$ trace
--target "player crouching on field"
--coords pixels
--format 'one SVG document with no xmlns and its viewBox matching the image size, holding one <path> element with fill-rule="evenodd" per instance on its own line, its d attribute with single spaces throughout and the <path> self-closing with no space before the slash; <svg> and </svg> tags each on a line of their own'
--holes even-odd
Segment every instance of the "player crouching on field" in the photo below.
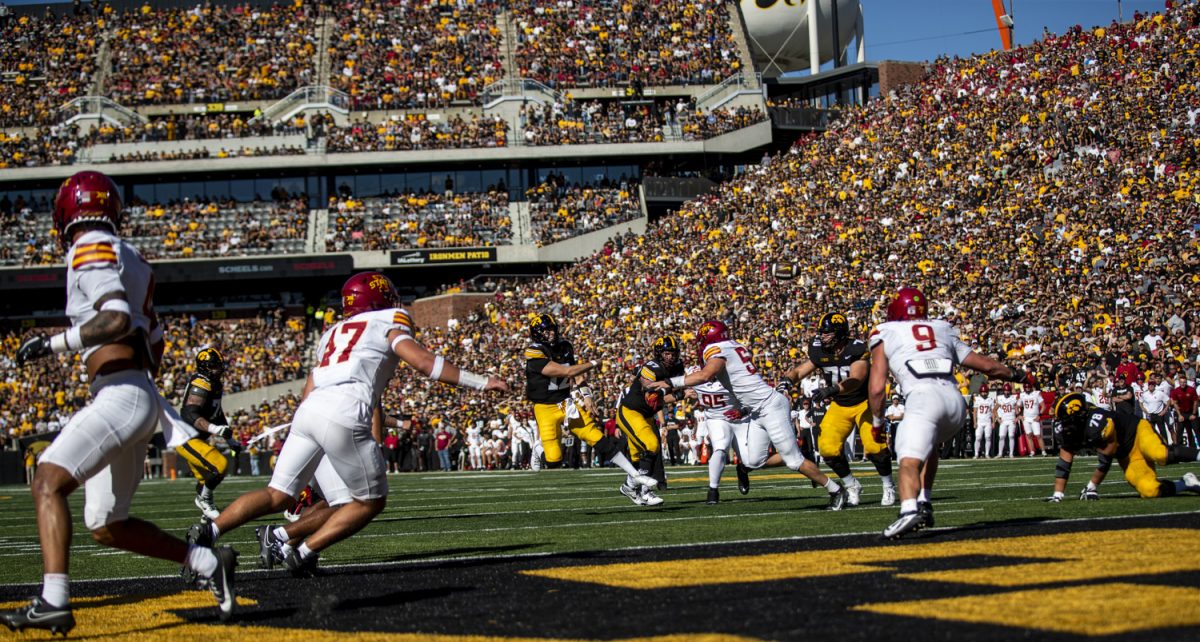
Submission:
<svg viewBox="0 0 1200 642">
<path fill-rule="evenodd" d="M 918 289 L 905 287 L 900 289 L 887 309 L 887 321 L 879 325 L 870 336 L 871 362 L 868 393 L 875 429 L 882 440 L 884 401 L 890 372 L 906 402 L 906 412 L 897 429 L 895 444 L 900 470 L 899 488 L 901 503 L 899 518 L 882 532 L 884 537 L 892 539 L 934 524 L 930 495 L 937 469 L 938 456 L 937 445 L 951 438 L 961 430 L 966 420 L 966 402 L 958 388 L 954 373 L 958 364 L 993 377 L 1013 382 L 1033 382 L 1032 377 L 1022 370 L 1009 367 L 972 351 L 960 338 L 958 330 L 945 321 L 927 319 L 927 300 Z"/>
<path fill-rule="evenodd" d="M 82 483 L 85 489 L 84 522 L 96 543 L 178 563 L 208 579 L 225 620 L 232 612 L 235 554 L 228 546 L 218 550 L 189 545 L 152 524 L 129 515 L 133 496 L 143 476 L 147 445 L 159 423 L 160 407 L 165 405 L 149 374 L 156 369 L 158 352 L 151 348 L 152 339 L 160 330 L 153 308 L 154 275 L 151 267 L 134 247 L 117 236 L 123 213 L 119 187 L 105 174 L 84 170 L 63 182 L 54 201 L 53 226 L 67 254 L 67 314 L 73 326 L 55 337 L 40 334 L 26 340 L 17 351 L 18 365 L 55 354 L 82 352 L 93 400 L 73 417 L 41 457 L 32 488 L 45 573 L 42 594 L 20 609 L 0 612 L 0 621 L 12 630 L 39 628 L 66 634 L 76 625 L 69 604 L 68 568 L 73 525 L 67 499 Z"/>
<path fill-rule="evenodd" d="M 507 384 L 496 377 L 472 374 L 434 354 L 415 340 L 410 314 L 398 307 L 395 286 L 380 272 L 364 272 L 351 277 L 342 288 L 343 319 L 326 329 L 318 344 L 319 364 L 310 372 L 290 430 L 267 488 L 242 495 L 225 509 L 216 520 L 192 527 L 198 542 L 215 541 L 221 534 L 257 518 L 290 507 L 310 480 L 316 479 L 333 509 L 283 562 L 295 574 L 307 574 L 315 568 L 319 552 L 361 530 L 384 509 L 388 492 L 386 465 L 381 450 L 383 421 L 379 400 L 401 360 L 431 379 L 474 390 L 507 392 Z M 335 501 L 335 494 L 344 494 L 345 501 Z M 333 490 L 344 486 L 344 493 Z M 289 527 L 288 536 L 296 536 Z"/>
<path fill-rule="evenodd" d="M 1095 472 L 1079 498 L 1089 500 L 1099 499 L 1098 488 L 1114 459 L 1119 463 L 1130 486 L 1134 487 L 1142 498 L 1167 497 L 1186 491 L 1200 493 L 1200 481 L 1194 473 L 1189 472 L 1176 482 L 1157 479 L 1154 465 L 1168 465 L 1181 462 L 1200 461 L 1197 449 L 1178 445 L 1167 447 L 1148 421 L 1123 412 L 1101 409 L 1088 402 L 1084 395 L 1076 392 L 1061 397 L 1055 405 L 1054 414 L 1061 443 L 1059 458 L 1056 466 L 1054 494 L 1047 501 L 1058 502 L 1062 500 L 1075 454 L 1086 448 L 1096 449 L 1100 460 Z"/>
</svg>

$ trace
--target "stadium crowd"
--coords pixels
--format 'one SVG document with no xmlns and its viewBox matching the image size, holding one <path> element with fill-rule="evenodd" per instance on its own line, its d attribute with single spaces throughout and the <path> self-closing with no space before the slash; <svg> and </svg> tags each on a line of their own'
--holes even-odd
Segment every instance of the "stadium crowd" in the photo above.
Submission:
<svg viewBox="0 0 1200 642">
<path fill-rule="evenodd" d="M 553 87 L 607 87 L 638 82 L 645 86 L 699 84 L 715 84 L 735 73 L 739 67 L 738 52 L 729 23 L 727 3 L 723 0 L 689 0 L 681 2 L 634 0 L 619 3 L 595 1 L 545 3 L 532 0 L 515 0 L 510 3 L 517 32 L 516 65 L 520 76 L 534 79 Z"/>
<path fill-rule="evenodd" d="M 499 78 L 502 72 L 499 50 L 500 36 L 497 26 L 496 12 L 502 3 L 489 0 L 453 3 L 418 3 L 373 0 L 366 2 L 344 2 L 337 6 L 337 23 L 330 50 L 332 73 L 329 84 L 350 94 L 352 108 L 385 110 L 406 108 L 427 109 L 445 108 L 456 102 L 476 103 L 479 91 Z"/>
<path fill-rule="evenodd" d="M 658 142 L 671 139 L 700 140 L 709 138 L 765 120 L 766 116 L 759 109 L 743 108 L 722 108 L 709 112 L 698 111 L 689 101 L 683 100 L 656 103 L 608 101 L 577 101 L 569 99 L 563 102 L 523 105 L 519 113 L 519 123 L 525 145 L 547 145 L 611 143 Z"/>
<path fill-rule="evenodd" d="M 113 67 L 107 79 L 107 95 L 122 105 L 197 103 L 278 99 L 305 84 L 315 82 L 315 56 L 318 45 L 317 4 L 295 1 L 269 6 L 198 4 L 190 8 L 155 7 L 149 3 L 113 16 L 114 32 L 109 42 Z"/>
<path fill-rule="evenodd" d="M 538 245 L 546 245 L 592 231 L 606 228 L 641 216 L 641 204 L 636 192 L 636 185 L 626 181 L 614 186 L 606 179 L 598 185 L 568 185 L 562 175 L 551 175 L 541 184 L 526 190 L 526 197 L 529 201 L 530 217 Z"/>
<path fill-rule="evenodd" d="M 466 119 L 456 114 L 447 121 L 419 118 L 394 118 L 378 123 L 373 123 L 365 119 L 360 119 L 346 127 L 329 127 L 326 149 L 331 153 L 340 152 L 395 151 L 466 148 L 505 147 L 508 124 L 497 116 L 481 116 L 473 115 Z"/>
<path fill-rule="evenodd" d="M 511 243 L 512 227 L 509 217 L 507 192 L 495 189 L 482 193 L 404 193 L 385 198 L 330 197 L 330 223 L 325 245 L 328 251 L 383 250 L 402 248 L 491 246 Z"/>
<path fill-rule="evenodd" d="M 95 19 L 90 16 L 56 15 L 48 7 L 42 16 L 34 13 L 11 16 L 0 25 L 0 118 L 0 127 L 55 124 L 61 120 L 60 107 L 75 98 L 87 95 L 96 69 L 95 55 L 100 45 L 102 33 L 108 26 L 107 18 Z"/>
</svg>

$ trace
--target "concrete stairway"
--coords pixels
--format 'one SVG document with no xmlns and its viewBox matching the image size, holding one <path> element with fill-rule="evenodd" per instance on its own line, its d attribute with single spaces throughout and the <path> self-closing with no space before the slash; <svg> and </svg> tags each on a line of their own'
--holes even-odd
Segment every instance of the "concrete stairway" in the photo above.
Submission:
<svg viewBox="0 0 1200 642">
<path fill-rule="evenodd" d="M 739 3 L 730 3 L 729 10 L 729 25 L 733 33 L 738 52 L 740 67 L 747 80 L 747 85 L 752 88 L 759 86 L 755 78 L 755 72 L 748 32 L 742 17 Z"/>
</svg>

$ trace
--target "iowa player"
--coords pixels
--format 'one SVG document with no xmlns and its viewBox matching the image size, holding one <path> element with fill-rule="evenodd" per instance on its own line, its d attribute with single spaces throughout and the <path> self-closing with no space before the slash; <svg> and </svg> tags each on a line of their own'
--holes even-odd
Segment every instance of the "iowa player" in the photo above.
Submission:
<svg viewBox="0 0 1200 642">
<path fill-rule="evenodd" d="M 1165 445 L 1148 421 L 1123 412 L 1101 409 L 1088 402 L 1084 395 L 1076 392 L 1065 395 L 1055 403 L 1054 413 L 1061 440 L 1059 459 L 1056 468 L 1055 490 L 1049 501 L 1061 501 L 1069 476 L 1074 455 L 1085 448 L 1095 449 L 1100 456 L 1101 463 L 1080 499 L 1098 499 L 1095 488 L 1103 479 L 1107 469 L 1106 461 L 1116 460 L 1124 472 L 1125 479 L 1143 498 L 1168 497 L 1183 491 L 1200 492 L 1200 481 L 1194 473 L 1186 473 L 1180 481 L 1173 482 L 1156 478 L 1155 465 L 1168 465 L 1181 462 L 1200 461 L 1200 453 L 1194 448 Z"/>
<path fill-rule="evenodd" d="M 809 360 L 787 371 L 779 384 L 785 390 L 819 370 L 828 385 L 815 391 L 811 397 L 814 406 L 827 399 L 832 400 L 821 422 L 818 443 L 819 452 L 829 466 L 844 481 L 850 506 L 858 506 L 862 485 L 852 474 L 843 444 L 857 427 L 867 457 L 872 461 L 883 483 L 882 506 L 895 504 L 896 495 L 892 477 L 891 455 L 886 442 L 881 443 L 875 439 L 872 428 L 873 418 L 868 403 L 865 382 L 869 372 L 869 351 L 864 341 L 850 338 L 848 321 L 842 313 L 827 313 L 818 322 L 818 336 L 809 344 Z"/>
<path fill-rule="evenodd" d="M 594 449 L 603 459 L 611 461 L 629 475 L 633 482 L 653 489 L 658 486 L 656 479 L 641 474 L 619 450 L 616 440 L 603 434 L 584 406 L 581 393 L 578 402 L 573 396 L 573 387 L 579 377 L 599 364 L 595 361 L 577 364 L 572 344 L 560 337 L 557 323 L 551 315 L 543 313 L 533 313 L 530 320 L 531 344 L 524 350 L 526 381 L 526 397 L 531 402 L 547 468 L 561 468 L 563 456 L 561 440 L 563 426 Z"/>
<path fill-rule="evenodd" d="M 208 436 L 213 435 L 226 440 L 233 436 L 221 406 L 223 391 L 222 375 L 225 369 L 224 360 L 217 349 L 209 347 L 198 352 L 196 358 L 196 373 L 190 381 L 186 390 L 184 404 L 180 411 L 181 418 L 197 433 L 175 450 L 188 464 L 197 481 L 195 503 L 207 519 L 215 519 L 221 514 L 215 503 L 213 492 L 226 476 L 229 461 L 220 451 L 209 443 Z"/>
<path fill-rule="evenodd" d="M 630 456 L 641 474 L 664 481 L 665 475 L 662 471 L 658 422 L 657 417 L 665 405 L 676 400 L 673 396 L 662 391 L 645 389 L 644 384 L 659 381 L 668 381 L 671 377 L 684 375 L 678 342 L 675 337 L 664 336 L 656 339 L 652 347 L 653 358 L 641 366 L 637 375 L 620 400 L 617 411 L 617 424 L 628 440 L 630 447 Z M 654 506 L 662 503 L 662 498 L 657 496 L 652 490 L 636 484 L 630 476 L 620 488 L 620 492 L 636 504 Z"/>
</svg>

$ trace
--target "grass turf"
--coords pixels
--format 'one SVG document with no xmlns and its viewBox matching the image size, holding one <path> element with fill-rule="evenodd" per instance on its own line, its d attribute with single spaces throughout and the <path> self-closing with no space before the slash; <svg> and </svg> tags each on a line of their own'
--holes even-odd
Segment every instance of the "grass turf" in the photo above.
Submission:
<svg viewBox="0 0 1200 642">
<path fill-rule="evenodd" d="M 722 501 L 718 506 L 705 505 L 706 467 L 669 467 L 670 489 L 660 493 L 667 501 L 655 509 L 634 506 L 616 491 L 623 474 L 611 469 L 571 471 L 406 474 L 389 476 L 391 491 L 387 510 L 361 533 L 323 553 L 322 566 L 465 557 L 546 554 L 853 533 L 878 533 L 895 518 L 896 507 L 879 507 L 880 486 L 871 466 L 855 466 L 865 485 L 862 506 L 837 513 L 825 512 L 826 494 L 786 468 L 753 472 L 751 494 L 739 496 L 731 468 L 721 485 Z M 1100 490 L 1103 499 L 1095 503 L 1075 499 L 1096 460 L 1083 458 L 1075 465 L 1075 477 L 1062 504 L 1044 503 L 1053 486 L 1053 458 L 1017 460 L 944 460 L 934 495 L 938 527 L 1168 513 L 1200 513 L 1200 495 L 1142 501 L 1123 480 L 1116 466 Z M 40 554 L 31 500 L 26 486 L 0 487 L 0 584 L 37 583 L 41 578 Z M 78 490 L 70 501 L 76 526 L 71 563 L 72 580 L 174 575 L 174 565 L 99 546 L 91 540 L 81 523 L 83 492 Z M 200 516 L 192 503 L 193 485 L 189 480 L 143 482 L 131 512 L 181 536 Z M 217 491 L 218 502 L 224 506 L 240 493 L 264 486 L 268 478 L 229 478 Z M 221 538 L 243 553 L 243 564 L 251 564 L 256 550 L 252 523 Z M 1200 463 L 1160 469 L 1160 477 L 1177 479 L 1186 471 L 1200 472 Z M 280 515 L 254 523 L 282 523 Z"/>
</svg>

